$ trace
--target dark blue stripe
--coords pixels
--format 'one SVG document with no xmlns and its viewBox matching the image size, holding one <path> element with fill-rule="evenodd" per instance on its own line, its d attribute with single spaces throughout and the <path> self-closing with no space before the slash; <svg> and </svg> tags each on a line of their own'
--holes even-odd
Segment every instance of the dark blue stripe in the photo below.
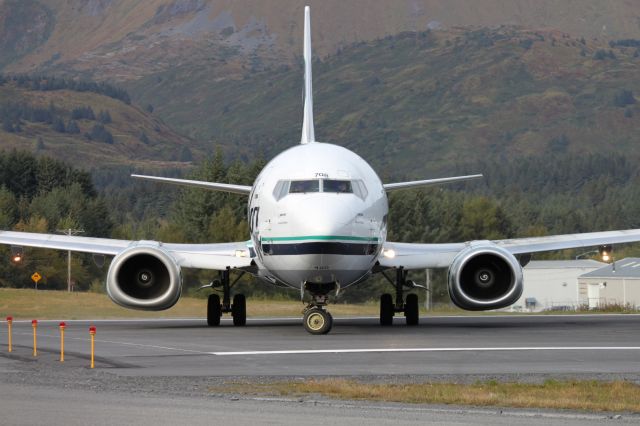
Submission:
<svg viewBox="0 0 640 426">
<path fill-rule="evenodd" d="M 297 255 L 320 254 L 345 255 L 372 255 L 376 253 L 378 248 L 378 244 L 360 244 L 340 242 L 311 242 L 307 243 L 283 244 L 262 244 L 262 250 L 265 255 Z"/>
</svg>

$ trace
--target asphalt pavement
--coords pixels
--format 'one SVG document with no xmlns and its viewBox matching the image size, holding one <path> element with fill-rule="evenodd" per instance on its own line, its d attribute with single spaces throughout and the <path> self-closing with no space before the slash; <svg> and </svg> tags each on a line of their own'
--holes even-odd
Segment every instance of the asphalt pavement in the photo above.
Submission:
<svg viewBox="0 0 640 426">
<path fill-rule="evenodd" d="M 39 321 L 38 332 L 38 357 L 32 357 L 32 321 L 13 321 L 13 353 L 6 353 L 7 323 L 0 323 L 0 424 L 85 424 L 89 422 L 84 406 L 103 424 L 117 424 L 127 417 L 137 424 L 168 424 L 187 415 L 193 425 L 233 415 L 238 423 L 318 424 L 333 421 L 343 424 L 433 423 L 444 424 L 587 424 L 604 420 L 607 415 L 570 413 L 481 410 L 404 406 L 389 407 L 364 403 L 340 403 L 324 400 L 281 401 L 234 397 L 215 391 L 229 381 L 258 382 L 284 380 L 307 380 L 311 377 L 348 377 L 363 381 L 399 383 L 404 382 L 437 381 L 473 382 L 478 380 L 541 381 L 548 378 L 625 379 L 640 383 L 640 315 L 598 315 L 422 317 L 420 326 L 408 327 L 400 317 L 392 327 L 380 327 L 377 318 L 336 318 L 331 334 L 316 337 L 303 330 L 300 318 L 249 319 L 246 327 L 235 327 L 226 319 L 220 327 L 208 327 L 204 319 L 67 321 L 64 364 L 59 362 L 60 338 L 57 321 Z M 90 325 L 96 325 L 96 369 L 89 369 Z M 626 415 L 625 419 L 639 422 L 640 418 Z M 52 407 L 68 404 L 67 411 Z"/>
</svg>

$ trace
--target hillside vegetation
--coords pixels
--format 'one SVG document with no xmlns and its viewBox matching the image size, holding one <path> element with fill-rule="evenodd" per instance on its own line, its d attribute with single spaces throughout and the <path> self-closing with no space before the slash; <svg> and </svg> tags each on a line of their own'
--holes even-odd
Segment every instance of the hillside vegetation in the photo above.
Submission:
<svg viewBox="0 0 640 426">
<path fill-rule="evenodd" d="M 640 49 L 625 43 L 612 46 L 554 32 L 537 32 L 502 28 L 494 30 L 406 33 L 373 42 L 356 44 L 323 61 L 314 63 L 316 135 L 319 140 L 340 144 L 354 150 L 373 163 L 384 176 L 426 177 L 461 163 L 473 163 L 491 157 L 505 159 L 533 156 L 608 152 L 635 156 L 639 154 L 640 113 L 634 93 L 640 93 Z M 264 152 L 267 158 L 298 141 L 301 123 L 301 70 L 299 66 L 246 73 L 243 79 L 218 81 L 207 75 L 207 70 L 183 65 L 165 73 L 142 79 L 129 86 L 134 96 L 144 103 L 154 103 L 157 113 L 178 130 L 196 139 L 213 139 L 227 146 L 230 152 Z"/>
<path fill-rule="evenodd" d="M 192 159 L 191 149 L 199 150 L 195 147 L 189 147 L 189 141 L 173 131 L 159 119 L 131 104 L 128 93 L 109 85 L 67 80 L 51 77 L 16 76 L 8 78 L 0 76 L 0 148 L 5 149 L 15 148 L 44 154 L 80 165 L 85 169 L 100 168 L 112 165 L 145 165 L 186 166 Z"/>
</svg>

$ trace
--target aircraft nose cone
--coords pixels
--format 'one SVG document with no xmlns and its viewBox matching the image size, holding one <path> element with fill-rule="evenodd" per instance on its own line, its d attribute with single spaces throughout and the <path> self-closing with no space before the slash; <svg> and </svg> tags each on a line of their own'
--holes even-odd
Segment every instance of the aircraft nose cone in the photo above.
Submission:
<svg viewBox="0 0 640 426">
<path fill-rule="evenodd" d="M 331 197 L 326 197 L 310 197 L 300 201 L 301 203 L 297 209 L 295 218 L 296 226 L 307 234 L 312 235 L 330 236 L 339 235 L 350 230 L 348 228 L 353 222 L 356 214 L 349 202 L 345 199 L 340 200 L 339 196 Z"/>
</svg>

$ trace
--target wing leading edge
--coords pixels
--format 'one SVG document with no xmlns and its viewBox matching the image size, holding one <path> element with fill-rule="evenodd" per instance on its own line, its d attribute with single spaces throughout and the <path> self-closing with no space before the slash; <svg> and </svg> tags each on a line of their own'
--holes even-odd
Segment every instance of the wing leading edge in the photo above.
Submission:
<svg viewBox="0 0 640 426">
<path fill-rule="evenodd" d="M 154 246 L 163 249 L 174 258 L 179 266 L 187 268 L 195 268 L 221 270 L 228 268 L 241 268 L 251 266 L 252 260 L 249 255 L 249 247 L 247 242 L 242 242 L 211 244 L 168 244 L 151 241 L 136 241 L 70 236 L 46 234 L 0 231 L 0 244 L 19 246 L 73 251 L 96 254 L 111 255 L 115 256 L 127 248 L 144 245 Z"/>
<path fill-rule="evenodd" d="M 438 185 L 459 182 L 476 179 L 482 178 L 484 176 L 481 174 L 475 174 L 477 175 L 472 175 L 452 177 L 424 180 L 393 183 L 383 185 L 386 192 L 405 189 Z"/>
<path fill-rule="evenodd" d="M 492 244 L 505 249 L 514 255 L 578 248 L 585 248 L 603 245 L 630 243 L 640 241 L 640 229 L 623 230 L 573 234 L 487 241 L 488 244 Z M 385 249 L 378 259 L 381 267 L 403 267 L 407 269 L 419 269 L 448 267 L 455 258 L 457 254 L 469 246 L 472 242 L 448 244 L 426 244 L 396 243 L 390 242 L 385 244 Z"/>
<path fill-rule="evenodd" d="M 217 191 L 233 193 L 244 195 L 249 195 L 253 187 L 249 186 L 230 184 L 211 182 L 179 179 L 162 177 L 132 174 L 131 176 L 138 179 L 184 186 L 202 188 Z"/>
</svg>

